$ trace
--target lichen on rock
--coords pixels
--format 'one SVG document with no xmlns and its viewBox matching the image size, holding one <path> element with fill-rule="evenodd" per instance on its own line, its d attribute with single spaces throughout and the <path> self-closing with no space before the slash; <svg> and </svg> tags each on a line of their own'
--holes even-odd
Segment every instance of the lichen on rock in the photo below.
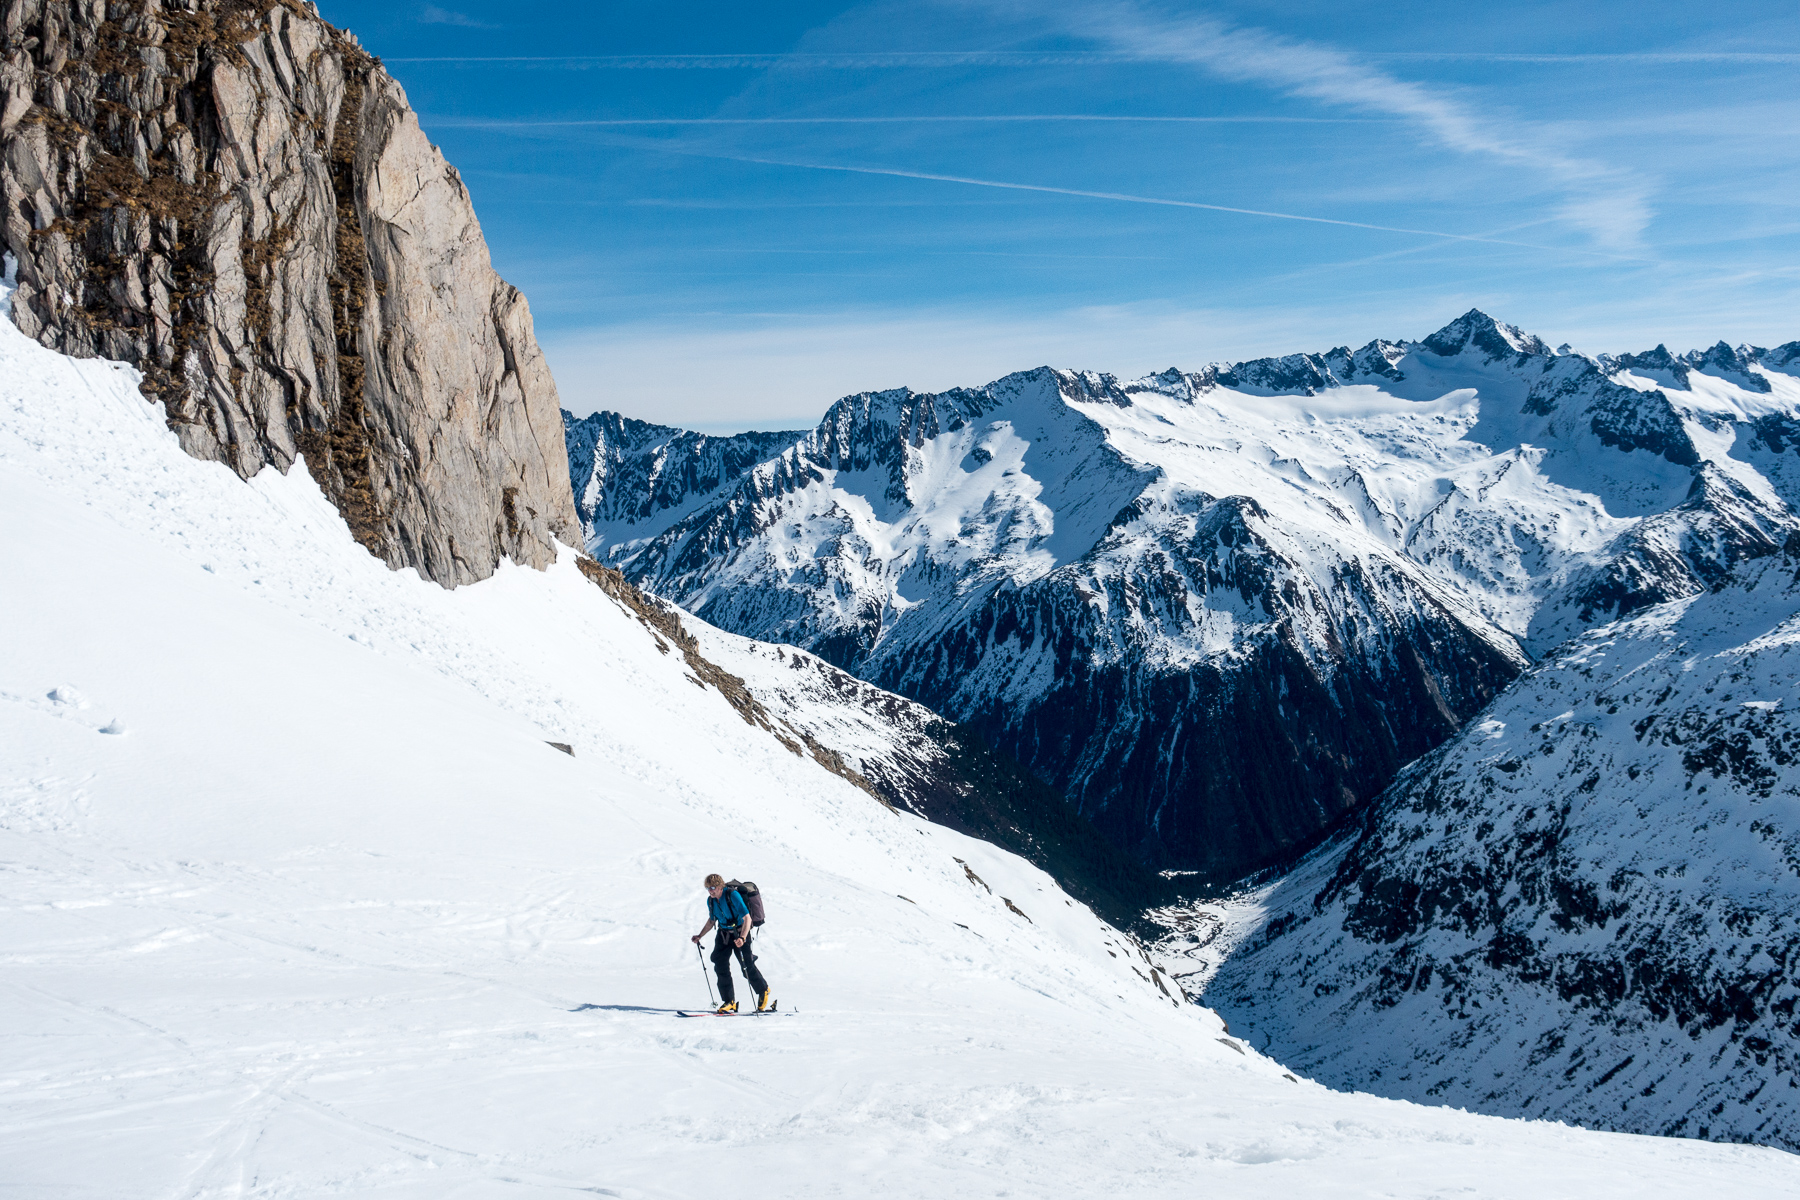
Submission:
<svg viewBox="0 0 1800 1200">
<path fill-rule="evenodd" d="M 370 552 L 449 586 L 487 577 L 504 556 L 540 568 L 555 558 L 554 541 L 579 542 L 556 392 L 522 295 L 495 274 L 465 185 L 421 130 L 401 88 L 350 34 L 333 28 L 302 0 L 9 0 L 0 9 L 0 239 L 18 262 L 13 318 L 23 331 L 56 351 L 131 362 L 188 452 L 250 476 L 269 464 L 284 472 L 301 458 Z"/>
</svg>

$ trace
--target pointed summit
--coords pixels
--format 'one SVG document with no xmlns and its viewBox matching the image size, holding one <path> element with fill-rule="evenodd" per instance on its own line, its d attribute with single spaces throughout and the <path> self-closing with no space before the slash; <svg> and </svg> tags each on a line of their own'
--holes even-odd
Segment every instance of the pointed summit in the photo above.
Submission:
<svg viewBox="0 0 1800 1200">
<path fill-rule="evenodd" d="M 1734 349 L 1721 339 L 1709 351 L 1692 351 L 1683 358 L 1694 368 L 1706 374 L 1721 378 L 1755 392 L 1768 393 L 1773 389 L 1767 378 L 1751 370 L 1752 361 L 1741 348 Z"/>
<path fill-rule="evenodd" d="M 1510 325 L 1500 322 L 1478 309 L 1473 308 L 1420 343 L 1423 348 L 1441 357 L 1452 357 L 1472 346 L 1486 352 L 1487 361 L 1519 355 L 1535 356 L 1552 354 L 1551 349 L 1538 338 Z"/>
<path fill-rule="evenodd" d="M 1671 353 L 1664 344 L 1659 343 L 1655 349 L 1647 352 L 1619 355 L 1612 360 L 1615 367 L 1628 370 L 1657 382 L 1685 390 L 1689 388 L 1689 364 Z"/>
</svg>

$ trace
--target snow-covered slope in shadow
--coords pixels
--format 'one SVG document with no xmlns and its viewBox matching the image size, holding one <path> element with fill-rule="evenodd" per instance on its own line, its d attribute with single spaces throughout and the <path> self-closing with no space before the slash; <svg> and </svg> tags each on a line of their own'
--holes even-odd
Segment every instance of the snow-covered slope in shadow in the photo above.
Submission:
<svg viewBox="0 0 1800 1200">
<path fill-rule="evenodd" d="M 1800 1146 L 1800 1026 L 1795 1026 L 1800 945 L 1800 725 L 1792 712 L 1800 666 L 1800 538 L 1782 554 L 1753 565 L 1720 591 L 1658 606 L 1568 642 L 1526 674 L 1454 741 L 1410 767 L 1372 810 L 1361 833 L 1240 903 L 1165 915 L 1175 930 L 1164 949 L 1191 962 L 1177 973 L 1261 1047 L 1339 1087 L 1604 1128 Z"/>
<path fill-rule="evenodd" d="M 1782 1195 L 1800 1185 L 1794 1159 L 1773 1151 L 1595 1134 L 1332 1093 L 1227 1037 L 1215 1015 L 1166 997 L 1134 946 L 1017 857 L 886 807 L 754 723 L 565 557 L 544 574 L 504 564 L 493 578 L 451 593 L 370 558 L 302 470 L 242 482 L 224 467 L 187 458 L 124 369 L 61 359 L 0 325 L 0 613 L 0 894 L 7 1088 L 0 1089 L 0 1179 L 43 1195 L 483 1196 L 546 1188 L 631 1197 L 695 1197 L 734 1181 L 769 1195 L 1346 1195 L 1346 1184 L 1380 1195 Z M 761 956 L 789 1017 L 681 1020 L 671 1013 L 707 995 L 688 935 L 702 923 L 698 878 L 711 869 L 758 880 L 771 906 Z"/>
</svg>

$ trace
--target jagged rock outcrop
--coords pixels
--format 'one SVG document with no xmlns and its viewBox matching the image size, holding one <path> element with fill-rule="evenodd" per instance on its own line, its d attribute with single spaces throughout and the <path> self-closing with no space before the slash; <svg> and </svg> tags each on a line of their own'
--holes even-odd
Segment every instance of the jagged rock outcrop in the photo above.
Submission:
<svg viewBox="0 0 1800 1200">
<path fill-rule="evenodd" d="M 285 472 L 300 456 L 370 552 L 450 586 L 487 577 L 503 556 L 540 567 L 554 558 L 553 539 L 578 542 L 558 401 L 523 295 L 495 275 L 464 184 L 420 129 L 401 88 L 358 43 L 297 0 L 8 0 L 0 14 L 0 192 L 5 204 L 0 236 L 18 265 L 13 317 L 25 333 L 63 353 L 119 359 L 136 365 L 186 451 L 250 476 L 267 464 Z"/>
</svg>

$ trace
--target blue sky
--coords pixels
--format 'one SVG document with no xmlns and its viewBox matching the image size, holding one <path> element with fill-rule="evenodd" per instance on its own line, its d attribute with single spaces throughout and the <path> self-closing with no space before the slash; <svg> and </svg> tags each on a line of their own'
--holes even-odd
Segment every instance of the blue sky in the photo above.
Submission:
<svg viewBox="0 0 1800 1200">
<path fill-rule="evenodd" d="M 810 425 L 838 395 L 874 387 L 971 385 L 1044 362 L 1135 375 L 1161 368 L 1426 334 L 1471 306 L 1590 352 L 1800 339 L 1800 5 L 1664 3 L 1364 5 L 1302 1 L 1193 5 L 1134 3 L 602 3 L 322 0 L 326 18 L 355 32 L 404 84 L 426 130 L 464 174 L 501 273 L 526 291 L 567 408 L 581 414 L 600 408 L 711 431 Z"/>
</svg>

